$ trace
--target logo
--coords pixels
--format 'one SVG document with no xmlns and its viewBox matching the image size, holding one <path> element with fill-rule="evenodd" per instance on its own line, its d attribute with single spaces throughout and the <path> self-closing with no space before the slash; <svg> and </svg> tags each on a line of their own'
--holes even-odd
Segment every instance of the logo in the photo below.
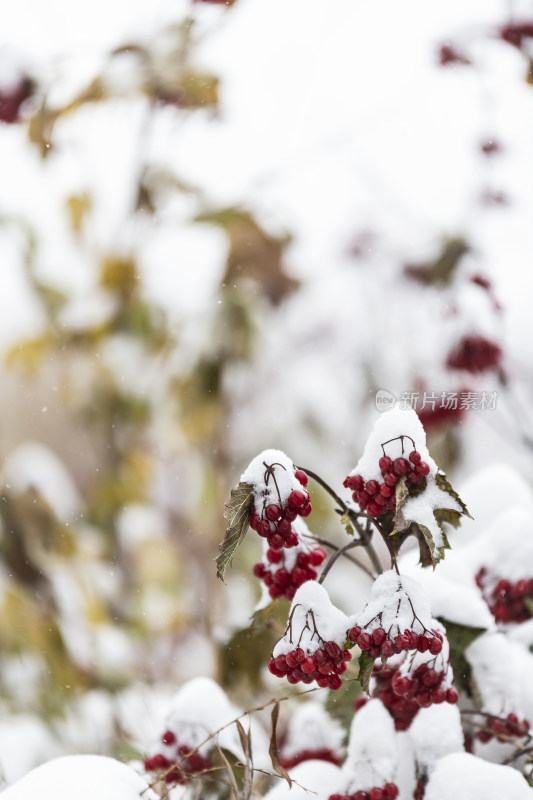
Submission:
<svg viewBox="0 0 533 800">
<path fill-rule="evenodd" d="M 396 401 L 395 395 L 389 391 L 384 389 L 379 389 L 376 393 L 375 400 L 375 404 L 378 412 L 383 412 L 393 407 Z"/>
</svg>

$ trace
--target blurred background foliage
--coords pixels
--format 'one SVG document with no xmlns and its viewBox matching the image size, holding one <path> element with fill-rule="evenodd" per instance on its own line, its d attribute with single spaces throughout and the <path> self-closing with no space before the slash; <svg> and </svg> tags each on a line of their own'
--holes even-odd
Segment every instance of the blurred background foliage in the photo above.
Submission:
<svg viewBox="0 0 533 800">
<path fill-rule="evenodd" d="M 224 86 L 196 55 L 210 32 L 199 1 L 147 41 L 119 41 L 84 86 L 69 92 L 53 74 L 19 74 L 0 90 L 0 136 L 17 136 L 17 147 L 32 164 L 32 180 L 58 186 L 46 209 L 32 203 L 24 215 L 0 192 L 1 271 L 20 274 L 32 329 L 7 344 L 3 355 L 0 436 L 3 463 L 0 514 L 0 707 L 5 720 L 39 727 L 21 770 L 47 755 L 72 749 L 131 754 L 143 739 L 122 702 L 131 690 L 164 694 L 193 674 L 212 674 L 243 703 L 264 684 L 262 666 L 284 618 L 283 604 L 260 614 L 253 630 L 248 616 L 260 593 L 248 578 L 259 548 L 253 542 L 239 552 L 226 589 L 216 583 L 213 559 L 224 532 L 223 505 L 246 463 L 265 446 L 282 447 L 299 464 L 313 469 L 338 486 L 357 459 L 375 412 L 375 391 L 409 392 L 496 391 L 510 402 L 487 422 L 480 411 L 472 425 L 487 426 L 486 447 L 474 458 L 468 450 L 470 413 L 465 409 L 421 409 L 434 457 L 445 469 L 466 473 L 502 441 L 530 478 L 527 422 L 515 406 L 531 396 L 531 370 L 505 342 L 504 313 L 484 267 L 483 241 L 469 242 L 468 231 L 432 231 L 432 244 L 409 253 L 361 223 L 319 274 L 306 275 L 294 258 L 295 234 L 257 204 L 219 204 L 207 186 L 193 185 L 158 148 L 164 138 L 166 152 L 180 148 L 181 124 L 197 115 L 213 126 L 224 111 Z M 114 148 L 100 161 L 86 150 L 84 138 L 101 129 L 111 132 L 118 112 L 128 167 L 114 172 Z M 495 345 L 490 361 L 450 367 L 450 354 L 473 334 Z M 320 492 L 313 492 L 313 531 L 337 537 L 329 505 Z M 93 158 L 94 186 L 64 179 L 74 159 Z M 150 287 L 155 263 L 176 301 L 161 305 Z M 447 44 L 438 68 L 470 69 L 469 60 Z M 198 241 L 209 241 L 209 272 L 202 271 L 192 251 Z M 216 26 L 224 26 L 236 9 L 216 9 Z M 111 203 L 114 224 L 104 236 L 100 232 Z M 187 307 L 191 281 L 203 303 Z M 507 45 L 527 57 L 527 39 Z M 70 272 L 84 275 L 78 282 L 61 278 Z M 171 238 L 182 229 L 192 240 Z M 106 148 L 106 134 L 96 144 Z"/>
</svg>

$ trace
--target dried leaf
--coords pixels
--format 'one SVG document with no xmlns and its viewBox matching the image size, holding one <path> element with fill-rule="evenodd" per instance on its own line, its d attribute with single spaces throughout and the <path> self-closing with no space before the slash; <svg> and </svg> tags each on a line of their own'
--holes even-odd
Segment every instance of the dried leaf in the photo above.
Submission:
<svg viewBox="0 0 533 800">
<path fill-rule="evenodd" d="M 273 768 L 276 772 L 288 782 L 290 789 L 292 786 L 292 781 L 288 773 L 281 763 L 278 750 L 276 730 L 279 716 L 279 702 L 276 702 L 273 708 L 271 718 L 272 727 L 270 740 L 269 753 Z"/>
<path fill-rule="evenodd" d="M 236 720 L 237 727 L 242 748 L 244 753 L 245 761 L 244 766 L 243 785 L 241 795 L 241 800 L 247 800 L 251 797 L 253 784 L 253 757 L 251 741 L 251 730 L 250 726 L 247 734 L 240 720 Z"/>
<path fill-rule="evenodd" d="M 394 516 L 394 529 L 393 533 L 404 531 L 410 523 L 403 518 L 403 509 L 409 497 L 409 490 L 404 476 L 402 476 L 398 482 L 395 489 L 396 505 L 396 512 Z"/>
<path fill-rule="evenodd" d="M 242 482 L 232 490 L 230 499 L 225 506 L 225 517 L 229 521 L 224 540 L 219 546 L 219 554 L 216 559 L 217 569 L 217 576 L 223 581 L 226 568 L 231 561 L 238 547 L 241 543 L 247 531 L 249 520 L 249 510 L 253 502 L 253 488 L 251 484 Z"/>
<path fill-rule="evenodd" d="M 231 792 L 232 797 L 235 800 L 239 800 L 239 791 L 238 787 L 233 770 L 229 762 L 220 745 L 217 740 L 217 749 L 226 769 L 228 776 Z"/>
<path fill-rule="evenodd" d="M 452 497 L 461 507 L 463 515 L 468 516 L 471 520 L 473 518 L 468 511 L 466 506 L 458 494 L 453 488 L 447 479 L 446 475 L 440 472 L 435 475 L 435 481 L 438 487 Z M 454 512 L 458 514 L 460 512 Z M 445 521 L 451 521 L 450 519 Z"/>
</svg>

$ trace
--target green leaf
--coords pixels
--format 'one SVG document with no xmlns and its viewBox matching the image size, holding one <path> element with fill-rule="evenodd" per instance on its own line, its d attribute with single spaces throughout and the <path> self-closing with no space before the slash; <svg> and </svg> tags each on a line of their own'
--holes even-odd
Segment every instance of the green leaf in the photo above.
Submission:
<svg viewBox="0 0 533 800">
<path fill-rule="evenodd" d="M 225 571 L 246 534 L 249 522 L 249 510 L 253 502 L 253 486 L 248 483 L 241 483 L 232 490 L 230 499 L 225 506 L 225 517 L 229 521 L 224 540 L 219 546 L 219 554 L 216 559 L 217 569 L 217 575 L 223 582 Z"/>
<path fill-rule="evenodd" d="M 348 514 L 343 514 L 341 517 L 341 523 L 345 528 L 347 534 L 351 536 L 354 536 L 354 529 L 352 525 Z"/>
<path fill-rule="evenodd" d="M 350 679 L 344 681 L 340 689 L 335 691 L 330 691 L 325 706 L 326 710 L 332 717 L 340 722 L 347 733 L 348 733 L 354 713 L 354 703 L 361 695 L 361 683 L 356 679 Z"/>
<path fill-rule="evenodd" d="M 374 665 L 375 659 L 371 656 L 368 651 L 362 651 L 361 655 L 359 658 L 359 672 L 357 679 L 366 693 L 369 694 L 369 685 L 370 679 Z"/>
<path fill-rule="evenodd" d="M 471 697 L 475 696 L 475 689 L 472 678 L 472 672 L 471 667 L 464 654 L 465 650 L 481 635 L 486 632 L 486 628 L 480 627 L 468 626 L 453 622 L 443 618 L 438 618 L 445 628 L 450 648 L 450 659 L 454 673 L 454 681 L 457 687 L 461 689 Z"/>
<path fill-rule="evenodd" d="M 219 654 L 220 662 L 221 682 L 225 689 L 242 688 L 247 681 L 253 691 L 258 691 L 262 686 L 262 670 L 269 659 L 272 649 L 284 631 L 289 611 L 289 601 L 283 598 L 279 598 L 254 614 L 250 625 L 235 632 L 228 641 L 223 644 Z"/>
</svg>

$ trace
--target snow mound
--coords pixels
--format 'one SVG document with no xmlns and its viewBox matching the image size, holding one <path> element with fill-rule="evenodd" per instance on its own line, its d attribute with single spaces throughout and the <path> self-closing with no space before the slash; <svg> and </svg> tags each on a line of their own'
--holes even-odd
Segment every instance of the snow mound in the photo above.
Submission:
<svg viewBox="0 0 533 800">
<path fill-rule="evenodd" d="M 481 800 L 533 800 L 533 790 L 527 784 L 522 775 L 513 768 L 488 762 L 466 753 L 455 753 L 442 758 L 437 764 L 426 788 L 425 800 Z"/>
<path fill-rule="evenodd" d="M 309 760 L 299 765 L 289 772 L 294 782 L 291 789 L 285 780 L 280 779 L 279 783 L 264 796 L 264 800 L 311 800 L 327 800 L 332 792 L 332 787 L 338 785 L 341 773 L 340 768 L 328 762 L 317 760 Z"/>
<path fill-rule="evenodd" d="M 147 788 L 147 781 L 140 776 L 130 767 L 112 758 L 94 755 L 73 755 L 58 758 L 39 766 L 1 793 L 2 800 L 73 800 L 142 800 L 156 800 L 156 795 Z"/>
</svg>

